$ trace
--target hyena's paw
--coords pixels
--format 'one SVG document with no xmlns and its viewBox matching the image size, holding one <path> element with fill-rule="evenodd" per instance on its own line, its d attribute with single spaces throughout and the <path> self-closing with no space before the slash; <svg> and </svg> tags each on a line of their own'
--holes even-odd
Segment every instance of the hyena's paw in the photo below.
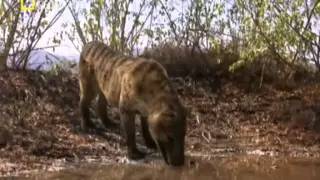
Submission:
<svg viewBox="0 0 320 180">
<path fill-rule="evenodd" d="M 113 120 L 107 119 L 103 119 L 102 122 L 105 128 L 117 128 L 119 125 L 115 122 Z"/>
<path fill-rule="evenodd" d="M 145 140 L 145 143 L 147 147 L 151 149 L 156 151 L 157 150 L 157 146 L 155 142 L 154 141 L 150 139 L 151 140 Z"/>
<path fill-rule="evenodd" d="M 82 122 L 81 125 L 81 129 L 86 132 L 91 133 L 97 128 L 95 124 L 91 121 L 85 121 L 87 122 Z"/>
<path fill-rule="evenodd" d="M 141 151 L 136 148 L 136 149 L 130 151 L 129 149 L 128 154 L 128 159 L 133 160 L 139 160 L 145 158 L 146 154 L 145 153 Z"/>
</svg>

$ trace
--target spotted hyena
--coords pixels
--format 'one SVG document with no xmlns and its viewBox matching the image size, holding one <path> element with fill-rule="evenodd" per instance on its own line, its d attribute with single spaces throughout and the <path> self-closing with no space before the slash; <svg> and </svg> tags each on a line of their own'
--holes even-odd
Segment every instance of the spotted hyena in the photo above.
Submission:
<svg viewBox="0 0 320 180">
<path fill-rule="evenodd" d="M 86 44 L 82 50 L 79 63 L 80 73 L 79 81 L 80 85 L 80 101 L 79 105 L 82 118 L 81 125 L 83 129 L 87 130 L 96 127 L 90 118 L 89 105 L 94 98 L 98 95 L 97 108 L 98 116 L 106 127 L 116 124 L 107 117 L 107 104 L 119 109 L 121 123 L 125 133 L 128 159 L 140 159 L 145 157 L 145 153 L 141 152 L 136 146 L 135 131 L 135 115 L 139 113 L 140 117 L 143 137 L 147 147 L 160 150 L 165 162 L 169 165 L 178 166 L 183 165 L 185 157 L 184 152 L 184 148 L 186 129 L 186 119 L 187 113 L 174 89 L 165 69 L 157 62 L 151 59 L 137 58 L 122 54 L 113 50 L 102 42 L 94 41 Z"/>
</svg>

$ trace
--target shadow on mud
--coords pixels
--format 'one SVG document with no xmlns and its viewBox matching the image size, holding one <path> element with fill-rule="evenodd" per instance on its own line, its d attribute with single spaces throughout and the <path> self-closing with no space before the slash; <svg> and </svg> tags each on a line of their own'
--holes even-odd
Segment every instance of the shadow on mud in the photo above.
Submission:
<svg viewBox="0 0 320 180">
<path fill-rule="evenodd" d="M 283 180 L 288 179 L 295 180 L 306 179 L 315 180 L 320 178 L 320 161 L 312 158 L 275 157 L 247 156 L 231 156 L 229 157 L 215 157 L 210 160 L 208 159 L 200 159 L 188 158 L 188 164 L 181 168 L 172 168 L 164 166 L 160 163 L 152 164 L 135 165 L 131 164 L 117 164 L 109 165 L 95 164 L 91 163 L 78 165 L 72 169 L 55 172 L 47 172 L 38 174 L 25 179 L 67 180 L 71 180 L 86 179 L 91 180 L 95 179 L 130 180 L 175 180 L 179 179 L 188 180 L 198 179 L 205 180 L 210 180 L 214 179 L 223 180 L 246 180 L 250 179 L 269 180 Z"/>
</svg>

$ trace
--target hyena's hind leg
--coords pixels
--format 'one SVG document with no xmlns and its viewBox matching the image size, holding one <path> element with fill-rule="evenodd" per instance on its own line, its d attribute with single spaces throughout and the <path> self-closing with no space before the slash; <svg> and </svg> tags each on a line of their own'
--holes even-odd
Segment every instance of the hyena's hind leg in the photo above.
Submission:
<svg viewBox="0 0 320 180">
<path fill-rule="evenodd" d="M 96 93 L 93 85 L 93 81 L 90 79 L 86 77 L 81 75 L 81 72 L 80 75 L 79 83 L 80 89 L 80 100 L 79 104 L 81 119 L 81 128 L 86 131 L 89 131 L 97 127 L 95 125 L 92 121 L 90 117 L 90 107 L 92 100 L 96 97 Z"/>
<path fill-rule="evenodd" d="M 100 91 L 98 95 L 97 108 L 97 113 L 101 121 L 106 128 L 110 127 L 114 127 L 117 126 L 117 123 L 113 122 L 115 121 L 110 120 L 107 113 L 107 109 L 108 103 L 105 97 L 101 91 Z"/>
</svg>

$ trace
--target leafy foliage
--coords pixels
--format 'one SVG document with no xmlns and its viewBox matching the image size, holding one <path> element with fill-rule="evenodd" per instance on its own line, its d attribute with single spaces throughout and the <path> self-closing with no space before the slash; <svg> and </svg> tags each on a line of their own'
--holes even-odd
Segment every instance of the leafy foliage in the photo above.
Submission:
<svg viewBox="0 0 320 180">
<path fill-rule="evenodd" d="M 303 0 L 256 0 L 250 1 L 246 0 L 222 1 L 200 0 L 180 0 L 176 1 L 170 0 L 83 0 L 77 1 L 67 0 L 37 2 L 36 11 L 32 12 L 21 12 L 17 4 L 8 0 L 0 2 L 0 23 L 1 35 L 0 40 L 4 46 L 2 54 L 3 61 L 7 60 L 9 55 L 19 56 L 19 60 L 10 63 L 25 68 L 29 52 L 35 48 L 39 40 L 44 37 L 45 32 L 58 20 L 63 12 L 68 9 L 65 13 L 70 13 L 73 18 L 71 22 L 67 21 L 62 24 L 62 28 L 53 35 L 52 40 L 56 45 L 60 45 L 62 40 L 70 40 L 79 51 L 83 44 L 92 40 L 102 40 L 113 48 L 131 55 L 135 49 L 143 47 L 152 48 L 168 43 L 189 49 L 193 52 L 199 52 L 206 53 L 215 52 L 219 63 L 226 60 L 221 51 L 229 51 L 240 56 L 230 65 L 229 70 L 233 71 L 246 64 L 259 59 L 263 55 L 268 54 L 268 61 L 273 61 L 278 64 L 282 64 L 298 71 L 301 64 L 309 64 L 310 61 L 314 63 L 318 70 L 320 69 L 320 33 L 318 29 L 320 9 L 319 1 Z M 50 13 L 55 13 L 52 19 L 47 17 Z"/>
</svg>

